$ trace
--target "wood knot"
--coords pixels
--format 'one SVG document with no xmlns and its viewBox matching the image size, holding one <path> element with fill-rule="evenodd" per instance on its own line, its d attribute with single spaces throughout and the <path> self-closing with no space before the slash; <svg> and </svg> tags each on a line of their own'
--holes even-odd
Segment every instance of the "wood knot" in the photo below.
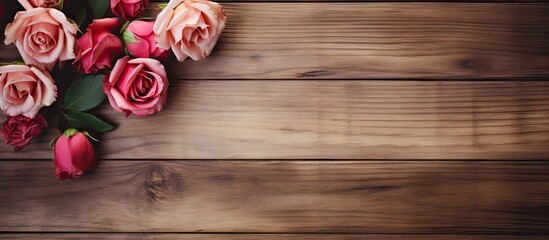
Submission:
<svg viewBox="0 0 549 240">
<path fill-rule="evenodd" d="M 297 76 L 302 78 L 307 77 L 322 77 L 331 75 L 332 74 L 328 71 L 324 70 L 312 70 L 314 71 L 309 71 L 301 73 L 298 73 Z"/>
<path fill-rule="evenodd" d="M 467 69 L 475 69 L 476 67 L 476 62 L 475 60 L 467 59 L 466 59 L 461 62 L 461 64 L 462 68 Z"/>
<path fill-rule="evenodd" d="M 177 174 L 171 173 L 164 167 L 158 165 L 154 165 L 151 169 L 147 178 L 143 183 L 142 188 L 146 195 L 150 201 L 157 201 L 161 199 L 165 198 L 178 192 L 179 189 L 180 179 Z"/>
<path fill-rule="evenodd" d="M 256 55 L 251 55 L 250 58 L 252 61 L 257 61 L 262 57 L 260 55 L 254 54 Z"/>
</svg>

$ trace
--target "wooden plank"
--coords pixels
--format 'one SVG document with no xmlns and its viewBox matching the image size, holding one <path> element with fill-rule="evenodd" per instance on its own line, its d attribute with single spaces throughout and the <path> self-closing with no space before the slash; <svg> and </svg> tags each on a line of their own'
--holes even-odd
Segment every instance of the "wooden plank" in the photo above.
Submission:
<svg viewBox="0 0 549 240">
<path fill-rule="evenodd" d="M 549 162 L 515 161 L 404 161 L 394 162 L 328 161 L 101 161 L 98 171 L 79 180 L 62 182 L 54 178 L 52 163 L 40 161 L 0 161 L 0 231 L 16 231 L 143 232 L 169 232 L 340 233 L 423 233 L 488 234 L 546 234 L 549 223 Z"/>
<path fill-rule="evenodd" d="M 104 159 L 485 159 L 489 160 L 538 159 L 545 160 L 549 155 L 549 82 L 507 81 L 482 82 L 464 81 L 196 81 L 172 80 L 167 107 L 163 112 L 146 118 L 126 117 L 105 104 L 98 114 L 120 125 L 117 130 L 104 135 L 100 150 Z M 16 159 L 47 158 L 51 157 L 49 141 L 60 133 L 53 131 L 39 139 L 22 152 L 13 153 L 12 148 L 2 144 L 0 148 L 0 158 Z"/>
<path fill-rule="evenodd" d="M 453 3 L 546 3 L 546 1 L 540 0 L 282 0 L 222 0 L 216 0 L 215 2 L 226 4 L 224 3 L 258 2 L 281 2 L 288 3 L 311 2 L 316 2 L 345 3 L 350 3 L 357 2 L 355 3 L 384 2 L 421 2 L 419 3 L 426 2 Z M 168 0 L 151 0 L 152 3 L 157 2 L 168 2 Z"/>
<path fill-rule="evenodd" d="M 0 234 L 0 238 L 13 239 L 11 240 L 24 239 L 54 239 L 58 240 L 93 239 L 127 239 L 138 240 L 142 239 L 153 240 L 163 240 L 167 239 L 180 240 L 276 240 L 280 239 L 293 240 L 308 240 L 312 239 L 325 240 L 402 240 L 402 239 L 413 240 L 437 239 L 440 240 L 492 240 L 496 239 L 505 240 L 514 240 L 518 239 L 529 240 L 546 240 L 548 236 L 519 236 L 497 235 L 439 235 L 431 234 L 427 235 L 415 234 L 411 235 L 403 234 L 169 234 L 147 233 L 139 233 L 135 234 L 129 233 L 120 234 L 110 233 L 107 234 L 103 233 L 27 233 L 23 234 Z"/>
<path fill-rule="evenodd" d="M 217 0 L 214 2 L 223 3 L 221 4 L 230 3 L 253 2 L 280 2 L 289 3 L 312 2 L 320 2 L 343 3 L 354 3 L 352 2 L 360 3 L 364 3 L 375 2 L 373 3 L 382 2 L 422 2 L 428 2 L 451 3 L 547 3 L 543 0 L 282 0 L 221 0 Z M 152 0 L 149 2 L 168 2 L 168 0 Z"/>
<path fill-rule="evenodd" d="M 181 64 L 170 63 L 171 78 L 200 79 L 339 79 L 482 78 L 507 77 L 543 77 L 549 73 L 549 4 L 475 4 L 467 3 L 451 4 L 429 3 L 224 3 L 229 19 L 224 35 L 210 58 L 201 62 L 188 61 Z M 9 61 L 19 57 L 13 46 L 0 48 L 0 61 Z M 147 14 L 154 16 L 158 13 L 159 7 L 154 3 Z"/>
</svg>

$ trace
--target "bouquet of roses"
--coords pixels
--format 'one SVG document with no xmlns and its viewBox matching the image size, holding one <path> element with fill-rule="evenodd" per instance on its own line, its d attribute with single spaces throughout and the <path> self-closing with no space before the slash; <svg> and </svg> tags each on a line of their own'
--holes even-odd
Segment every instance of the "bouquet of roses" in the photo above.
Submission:
<svg viewBox="0 0 549 240">
<path fill-rule="evenodd" d="M 18 0 L 21 6 L 14 2 L 7 5 L 4 0 L 0 0 L 0 12 L 5 19 L 8 15 L 11 21 L 5 28 L 5 44 L 15 44 L 23 61 L 0 64 L 0 108 L 7 116 L 2 128 L 2 135 L 6 144 L 13 145 L 16 152 L 23 149 L 48 126 L 56 126 L 63 133 L 51 143 L 57 176 L 60 180 L 77 178 L 95 168 L 98 154 L 93 150 L 96 139 L 92 136 L 113 130 L 114 126 L 93 115 L 90 111 L 106 99 L 115 110 L 128 116 L 132 114 L 141 117 L 154 114 L 162 110 L 166 102 L 169 83 L 166 71 L 161 61 L 165 61 L 171 50 L 179 62 L 189 57 L 194 60 L 204 59 L 210 54 L 225 26 L 226 16 L 221 5 L 207 0 L 173 0 L 161 5 L 162 10 L 156 18 L 141 18 L 147 9 L 150 0 Z"/>
</svg>

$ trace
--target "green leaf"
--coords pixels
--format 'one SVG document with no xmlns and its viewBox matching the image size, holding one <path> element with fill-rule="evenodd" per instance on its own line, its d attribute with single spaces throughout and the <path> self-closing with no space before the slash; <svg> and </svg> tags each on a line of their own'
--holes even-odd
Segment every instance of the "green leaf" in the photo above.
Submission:
<svg viewBox="0 0 549 240">
<path fill-rule="evenodd" d="M 97 142 L 99 142 L 99 140 L 93 137 L 86 131 L 82 131 L 83 135 L 84 135 L 93 140 Z"/>
<path fill-rule="evenodd" d="M 64 3 L 64 0 L 62 0 L 58 2 L 58 4 L 53 7 L 56 9 L 62 11 Z"/>
<path fill-rule="evenodd" d="M 59 137 L 57 137 L 51 140 L 49 145 L 52 150 Z"/>
<path fill-rule="evenodd" d="M 17 60 L 10 63 L 6 62 L 0 62 L 0 68 L 1 66 L 14 65 L 27 65 L 22 61 Z"/>
<path fill-rule="evenodd" d="M 123 33 L 131 22 L 132 21 L 128 21 L 124 23 L 121 28 L 120 33 Z"/>
<path fill-rule="evenodd" d="M 101 103 L 105 98 L 106 96 L 103 91 L 102 78 L 103 80 L 104 75 L 85 75 L 77 80 L 68 87 L 65 97 L 65 107 L 68 109 L 78 111 L 85 111 L 95 107 Z"/>
<path fill-rule="evenodd" d="M 78 130 L 73 128 L 68 128 L 70 129 L 66 129 L 63 133 L 63 135 L 67 136 L 65 137 L 70 137 L 78 133 Z"/>
<path fill-rule="evenodd" d="M 129 44 L 136 43 L 137 41 L 134 35 L 131 31 L 124 31 L 122 35 L 123 41 L 125 44 Z"/>
<path fill-rule="evenodd" d="M 97 132 L 107 132 L 113 130 L 115 127 L 92 115 L 87 113 L 72 111 L 70 111 L 65 115 L 70 126 L 76 128 L 88 128 Z"/>
<path fill-rule="evenodd" d="M 94 19 L 96 19 L 104 17 L 106 13 L 110 6 L 110 0 L 89 0 L 88 2 L 90 7 L 92 11 L 92 15 Z"/>
<path fill-rule="evenodd" d="M 162 4 L 158 4 L 158 5 L 161 9 L 165 9 L 168 5 L 168 3 L 160 3 Z"/>
<path fill-rule="evenodd" d="M 74 22 L 76 23 L 79 29 L 82 29 L 82 26 L 86 20 L 87 15 L 87 11 L 85 7 L 81 7 L 80 9 L 79 7 L 75 16 Z"/>
</svg>

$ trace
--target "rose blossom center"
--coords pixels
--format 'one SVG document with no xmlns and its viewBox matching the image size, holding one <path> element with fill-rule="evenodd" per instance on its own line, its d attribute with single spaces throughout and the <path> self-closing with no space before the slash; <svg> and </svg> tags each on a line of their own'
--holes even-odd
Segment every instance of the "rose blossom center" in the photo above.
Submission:
<svg viewBox="0 0 549 240">
<path fill-rule="evenodd" d="M 143 95 L 150 90 L 150 86 L 151 84 L 147 81 L 142 81 L 141 91 L 140 89 L 139 94 L 141 96 Z"/>
<path fill-rule="evenodd" d="M 154 77 L 147 73 L 142 73 L 139 78 L 136 84 L 136 90 L 137 96 L 141 97 L 145 97 L 150 90 L 151 90 L 152 82 Z"/>
<path fill-rule="evenodd" d="M 46 8 L 50 7 L 54 7 L 56 4 L 57 6 L 57 4 L 56 0 L 44 0 L 44 2 L 39 6 L 42 7 Z"/>
<path fill-rule="evenodd" d="M 146 7 L 144 2 L 141 2 L 138 7 L 138 11 L 137 9 L 136 13 L 134 17 L 141 15 L 145 12 Z"/>
<path fill-rule="evenodd" d="M 44 53 L 49 51 L 56 46 L 56 41 L 52 36 L 52 34 L 57 34 L 57 29 L 52 26 L 49 26 L 45 27 L 44 31 L 39 31 L 35 32 L 30 35 L 30 42 L 29 46 L 33 49 L 32 50 L 38 53 Z"/>
<path fill-rule="evenodd" d="M 25 101 L 28 97 L 32 97 L 31 94 L 36 87 L 37 83 L 36 81 L 32 81 L 32 79 L 28 79 L 31 77 L 24 74 L 17 74 L 14 79 L 18 80 L 9 84 L 5 86 L 6 91 L 7 95 L 4 95 L 5 100 L 15 104 L 19 104 Z"/>
<path fill-rule="evenodd" d="M 10 97 L 12 98 L 12 102 L 21 102 L 22 98 L 24 98 L 28 95 L 28 91 L 24 90 L 20 91 L 22 90 L 17 89 L 17 86 L 15 85 L 11 85 L 9 91 L 10 89 Z"/>
</svg>

